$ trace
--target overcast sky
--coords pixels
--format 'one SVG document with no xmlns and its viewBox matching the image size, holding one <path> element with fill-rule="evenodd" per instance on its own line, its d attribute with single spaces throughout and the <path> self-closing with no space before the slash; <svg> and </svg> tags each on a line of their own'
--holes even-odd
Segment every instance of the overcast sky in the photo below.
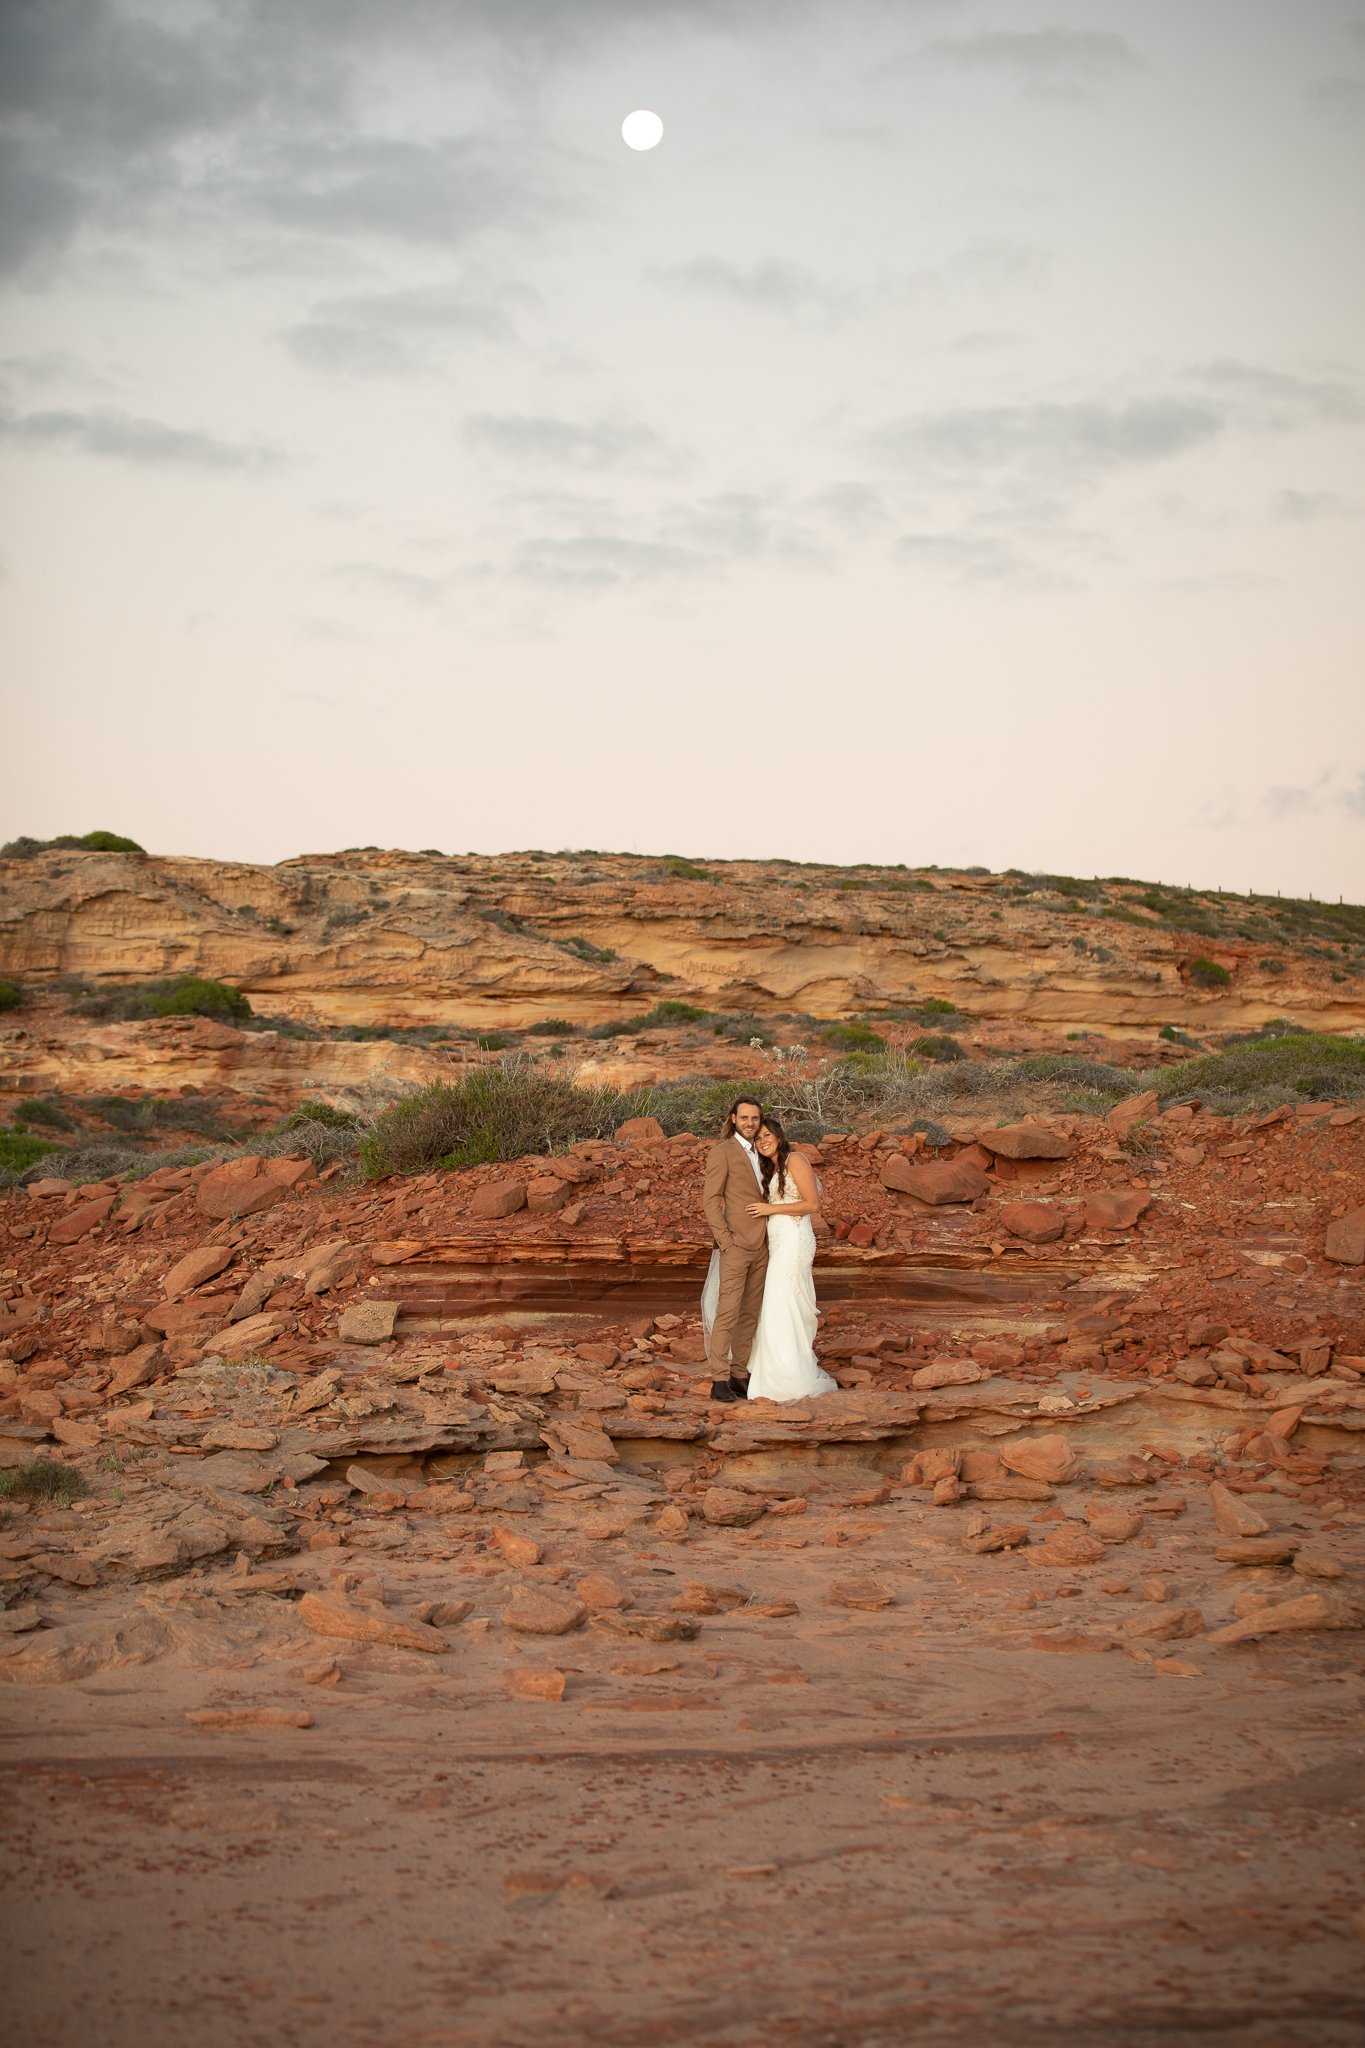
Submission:
<svg viewBox="0 0 1365 2048">
<path fill-rule="evenodd" d="M 9 0 L 0 17 L 2 621 L 9 702 L 1 836 L 113 827 L 156 849 L 265 860 L 364 842 L 457 850 L 540 846 L 1023 867 L 1365 898 L 1365 290 L 1365 0 L 370 0 Z M 657 150 L 629 151 L 619 125 L 638 106 L 666 123 Z"/>
</svg>

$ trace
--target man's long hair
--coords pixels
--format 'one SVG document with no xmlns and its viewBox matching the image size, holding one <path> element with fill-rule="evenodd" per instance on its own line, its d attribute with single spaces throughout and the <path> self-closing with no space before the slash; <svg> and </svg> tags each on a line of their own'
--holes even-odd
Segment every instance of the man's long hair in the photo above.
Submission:
<svg viewBox="0 0 1365 2048">
<path fill-rule="evenodd" d="M 763 1120 L 763 1106 L 757 1098 L 749 1096 L 741 1096 L 732 1103 L 728 1112 L 723 1133 L 723 1140 L 728 1140 L 736 1135 L 736 1118 L 738 1109 L 746 1104 L 759 1111 L 760 1120 Z"/>
</svg>

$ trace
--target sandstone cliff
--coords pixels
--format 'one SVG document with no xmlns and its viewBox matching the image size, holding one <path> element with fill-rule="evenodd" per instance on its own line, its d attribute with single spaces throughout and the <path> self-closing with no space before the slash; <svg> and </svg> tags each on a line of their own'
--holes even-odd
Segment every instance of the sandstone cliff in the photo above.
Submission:
<svg viewBox="0 0 1365 2048">
<path fill-rule="evenodd" d="M 791 863 L 719 862 L 703 872 L 684 862 L 605 854 L 461 856 L 362 849 L 259 866 L 186 858 L 54 851 L 0 863 L 0 973 L 36 986 L 70 975 L 114 984 L 195 972 L 242 987 L 258 1013 L 326 1025 L 521 1028 L 554 1016 L 585 1027 L 638 1013 L 665 997 L 766 1017 L 795 1012 L 830 1018 L 940 997 L 981 1019 L 1143 1037 L 1166 1023 L 1201 1035 L 1251 1028 L 1284 1014 L 1315 1030 L 1365 1030 L 1359 915 L 1325 944 L 1306 907 L 1231 898 L 1184 898 L 1175 923 L 1164 898 L 1137 883 L 1055 884 L 1052 877 L 820 868 Z M 1212 988 L 1204 961 L 1229 979 Z"/>
</svg>

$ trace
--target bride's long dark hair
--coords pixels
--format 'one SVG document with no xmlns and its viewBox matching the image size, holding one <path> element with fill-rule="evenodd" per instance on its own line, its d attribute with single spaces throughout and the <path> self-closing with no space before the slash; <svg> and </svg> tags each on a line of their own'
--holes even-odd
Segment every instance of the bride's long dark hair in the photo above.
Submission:
<svg viewBox="0 0 1365 2048">
<path fill-rule="evenodd" d="M 785 1186 L 787 1179 L 787 1164 L 791 1147 L 781 1124 L 774 1116 L 764 1116 L 759 1135 L 765 1130 L 771 1133 L 778 1141 L 778 1151 L 773 1159 L 759 1153 L 760 1167 L 765 1197 L 770 1197 L 775 1172 L 779 1190 Z"/>
</svg>

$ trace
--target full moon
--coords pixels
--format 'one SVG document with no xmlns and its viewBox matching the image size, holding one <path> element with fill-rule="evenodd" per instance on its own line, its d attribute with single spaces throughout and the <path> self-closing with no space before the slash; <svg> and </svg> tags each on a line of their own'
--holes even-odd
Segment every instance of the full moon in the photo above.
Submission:
<svg viewBox="0 0 1365 2048">
<path fill-rule="evenodd" d="M 628 115 L 622 125 L 622 136 L 627 145 L 638 152 L 654 148 L 662 138 L 663 124 L 659 116 L 649 110 L 636 110 Z"/>
</svg>

